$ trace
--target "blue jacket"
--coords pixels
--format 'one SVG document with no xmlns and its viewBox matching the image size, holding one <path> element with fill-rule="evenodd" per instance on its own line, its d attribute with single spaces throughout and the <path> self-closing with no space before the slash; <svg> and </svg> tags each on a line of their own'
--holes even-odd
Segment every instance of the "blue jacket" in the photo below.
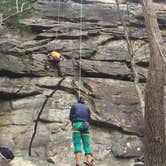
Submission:
<svg viewBox="0 0 166 166">
<path fill-rule="evenodd" d="M 90 121 L 90 111 L 87 105 L 82 103 L 78 103 L 74 104 L 71 108 L 70 113 L 70 117 L 69 117 L 71 122 L 83 121 L 88 122 Z"/>
</svg>

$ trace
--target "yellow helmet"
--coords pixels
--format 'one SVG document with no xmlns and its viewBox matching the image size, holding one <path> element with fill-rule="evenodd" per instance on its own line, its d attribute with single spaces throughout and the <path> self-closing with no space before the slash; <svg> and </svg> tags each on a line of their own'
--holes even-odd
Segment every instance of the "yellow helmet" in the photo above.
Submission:
<svg viewBox="0 0 166 166">
<path fill-rule="evenodd" d="M 62 57 L 61 56 L 61 54 L 55 51 L 52 51 L 51 54 L 51 56 L 58 58 Z"/>
</svg>

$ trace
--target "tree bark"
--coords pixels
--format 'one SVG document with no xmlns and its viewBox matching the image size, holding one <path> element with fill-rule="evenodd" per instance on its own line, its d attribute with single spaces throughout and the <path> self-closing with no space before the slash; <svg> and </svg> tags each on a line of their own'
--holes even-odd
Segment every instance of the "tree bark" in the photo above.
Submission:
<svg viewBox="0 0 166 166">
<path fill-rule="evenodd" d="M 165 68 L 164 59 L 163 59 L 166 54 L 166 52 L 158 24 L 157 19 L 157 17 L 154 10 L 153 9 L 153 4 L 152 0 L 142 0 L 143 10 L 147 32 L 148 34 L 149 43 L 150 47 L 150 56 L 151 54 L 150 60 L 148 76 L 145 95 L 145 136 L 144 140 L 145 154 L 145 166 L 166 166 L 166 160 L 165 127 L 165 122 L 164 99 L 164 94 Z"/>
<path fill-rule="evenodd" d="M 17 14 L 19 11 L 19 7 L 18 0 L 16 0 L 16 8 Z"/>
<path fill-rule="evenodd" d="M 2 25 L 3 21 L 3 13 L 0 13 L 0 27 Z"/>
</svg>

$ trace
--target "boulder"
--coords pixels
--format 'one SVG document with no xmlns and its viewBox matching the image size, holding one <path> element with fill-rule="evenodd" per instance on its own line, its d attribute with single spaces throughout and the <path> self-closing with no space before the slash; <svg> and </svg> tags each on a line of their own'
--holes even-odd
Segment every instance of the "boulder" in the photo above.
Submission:
<svg viewBox="0 0 166 166">
<path fill-rule="evenodd" d="M 65 1 L 66 2 L 61 2 L 61 10 L 59 13 L 58 10 L 58 2 L 56 2 L 48 3 L 47 0 L 44 1 L 38 1 L 38 5 L 36 5 L 36 8 L 42 12 L 39 14 L 43 15 L 44 12 L 44 17 L 48 17 L 57 18 L 59 14 L 60 19 L 61 18 L 65 18 L 68 20 L 79 20 L 80 14 L 80 10 L 81 4 L 79 3 L 75 3 L 69 0 Z M 98 20 L 103 20 L 103 18 L 106 21 L 110 20 L 114 21 L 117 17 L 115 9 L 111 8 L 112 10 L 112 12 L 110 12 L 110 9 L 111 5 L 109 6 L 102 3 L 97 3 L 96 5 L 90 4 L 83 4 L 83 16 L 84 20 L 93 21 L 91 22 Z M 89 12 L 93 10 L 95 12 Z M 56 10 L 57 12 L 55 12 Z M 103 17 L 104 15 L 104 18 Z"/>
<path fill-rule="evenodd" d="M 128 51 L 126 47 L 126 41 L 122 40 L 118 41 L 110 41 L 110 38 L 105 38 L 107 39 L 103 41 L 102 37 L 100 40 L 101 41 L 100 45 L 97 50 L 97 54 L 96 52 L 95 56 L 91 57 L 90 59 L 101 61 L 109 61 L 113 62 L 111 61 L 129 62 L 129 56 Z"/>
<path fill-rule="evenodd" d="M 34 17 L 26 19 L 21 19 L 18 21 L 22 24 L 29 26 L 31 26 L 33 31 L 39 32 L 43 32 L 42 31 L 50 29 L 56 26 L 58 26 L 58 21 L 53 20 L 44 18 L 37 17 Z"/>
<path fill-rule="evenodd" d="M 7 99 L 12 99 L 19 98 L 23 97 L 36 95 L 41 93 L 41 91 L 31 84 L 31 82 L 29 78 L 16 79 L 12 79 L 7 77 L 4 77 L 0 79 L 0 85 L 1 87 L 0 92 L 1 96 L 0 98 Z"/>
<path fill-rule="evenodd" d="M 23 62 L 21 58 L 14 56 L 0 53 L 0 74 L 3 75 L 8 75 L 6 74 L 13 75 L 11 74 L 16 75 L 23 75 L 27 74 L 26 67 L 26 66 Z"/>
<path fill-rule="evenodd" d="M 119 79 L 125 79 L 123 80 L 130 79 L 131 75 L 131 74 L 130 70 L 124 62 L 115 62 L 109 63 L 111 62 L 97 61 L 92 61 L 84 60 L 85 59 L 81 60 L 81 66 L 82 72 L 88 75 L 88 76 L 97 77 L 107 77 Z M 79 60 L 78 63 L 80 63 Z"/>
<path fill-rule="evenodd" d="M 0 45 L 0 52 L 9 52 L 9 50 L 11 50 L 17 45 L 16 42 L 17 42 L 15 39 L 15 41 L 4 38 L 1 38 Z"/>
<path fill-rule="evenodd" d="M 142 115 L 140 111 L 139 101 L 134 87 L 133 83 L 128 82 L 124 81 L 120 81 L 108 79 L 86 79 L 88 80 L 84 80 L 84 83 L 87 88 L 91 91 L 90 96 L 91 94 L 94 105 L 94 110 L 98 116 L 99 117 L 94 117 L 93 121 L 97 121 L 104 124 L 111 124 L 120 128 L 127 132 L 129 132 L 134 133 L 139 135 L 143 135 L 143 122 Z"/>
<path fill-rule="evenodd" d="M 142 155 L 143 151 L 143 144 L 141 140 L 141 139 L 136 136 L 120 135 L 122 134 L 116 133 L 118 134 L 115 136 L 113 137 L 112 150 L 112 151 L 114 155 L 114 156 L 119 157 L 134 157 Z M 117 136 L 117 138 L 115 137 Z"/>
<path fill-rule="evenodd" d="M 33 163 L 29 160 L 25 159 L 21 157 L 18 157 L 16 158 L 12 161 L 11 161 L 9 165 L 12 166 L 21 166 L 19 165 L 24 166 L 37 166 L 37 165 Z"/>
</svg>

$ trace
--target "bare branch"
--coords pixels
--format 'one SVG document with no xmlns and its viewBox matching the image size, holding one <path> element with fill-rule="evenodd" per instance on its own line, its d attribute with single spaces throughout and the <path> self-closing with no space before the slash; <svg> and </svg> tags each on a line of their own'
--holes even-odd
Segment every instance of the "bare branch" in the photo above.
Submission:
<svg viewBox="0 0 166 166">
<path fill-rule="evenodd" d="M 12 15 L 5 17 L 7 18 L 2 19 L 2 22 L 6 21 L 10 18 L 15 16 L 21 13 L 23 13 L 31 9 L 31 7 L 30 9 L 29 7 L 25 9 L 21 12 L 22 11 L 14 13 Z"/>
<path fill-rule="evenodd" d="M 0 13 L 0 27 L 3 23 L 3 13 Z"/>
<path fill-rule="evenodd" d="M 22 3 L 21 8 L 21 10 L 19 11 L 23 12 L 23 10 L 25 3 Z"/>
<path fill-rule="evenodd" d="M 137 94 L 138 95 L 141 107 L 141 109 L 143 117 L 144 119 L 145 107 L 144 97 L 143 95 L 141 89 L 138 84 L 139 82 L 139 78 L 138 74 L 136 70 L 135 64 L 134 53 L 133 48 L 131 42 L 129 38 L 129 30 L 121 14 L 119 2 L 119 0 L 115 0 L 116 2 L 118 12 L 120 20 L 124 28 L 124 32 L 127 45 L 128 50 L 130 57 L 131 64 L 131 68 L 133 72 L 134 78 L 134 84 Z"/>
<path fill-rule="evenodd" d="M 19 7 L 18 0 L 16 0 L 16 10 L 18 14 L 19 12 Z"/>
</svg>

